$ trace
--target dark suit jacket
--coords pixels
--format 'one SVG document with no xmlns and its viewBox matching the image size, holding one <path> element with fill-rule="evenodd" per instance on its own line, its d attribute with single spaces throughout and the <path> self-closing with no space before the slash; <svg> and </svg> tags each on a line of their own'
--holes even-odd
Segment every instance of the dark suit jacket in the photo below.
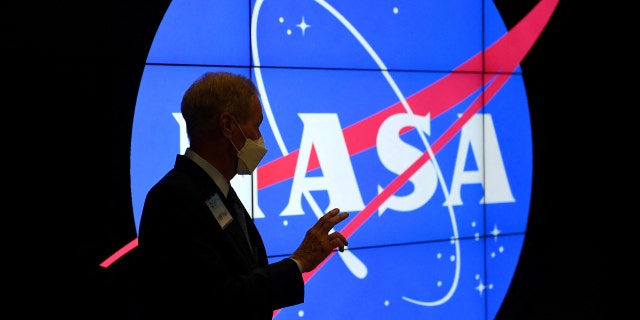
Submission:
<svg viewBox="0 0 640 320">
<path fill-rule="evenodd" d="M 263 241 L 251 218 L 243 207 L 239 209 L 245 216 L 254 254 L 250 250 L 242 230 L 236 218 L 223 230 L 204 201 L 216 194 L 225 199 L 219 188 L 203 169 L 186 156 L 178 155 L 174 167 L 147 193 L 139 229 L 139 264 L 140 296 L 144 318 L 167 319 L 175 317 L 181 319 L 205 318 L 210 319 L 272 319 L 273 311 L 285 307 L 301 303 L 304 299 L 304 282 L 295 262 L 288 258 L 269 265 Z M 233 205 L 225 203 L 229 211 L 235 210 Z"/>
</svg>

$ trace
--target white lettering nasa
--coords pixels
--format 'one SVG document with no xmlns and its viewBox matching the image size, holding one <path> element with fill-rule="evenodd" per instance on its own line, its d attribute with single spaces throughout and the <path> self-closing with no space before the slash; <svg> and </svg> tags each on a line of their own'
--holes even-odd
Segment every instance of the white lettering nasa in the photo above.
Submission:
<svg viewBox="0 0 640 320">
<path fill-rule="evenodd" d="M 340 207 L 342 211 L 354 212 L 363 210 L 365 206 L 360 191 L 337 114 L 315 113 L 299 114 L 304 126 L 288 204 L 279 216 L 288 216 L 303 215 L 302 197 L 305 192 L 314 191 L 327 191 L 330 201 L 328 208 Z M 462 206 L 461 190 L 463 185 L 480 184 L 486 193 L 479 203 L 489 204 L 515 202 L 505 169 L 493 121 L 490 114 L 475 114 L 463 127 L 461 131 L 449 198 L 450 203 L 443 202 L 443 206 L 451 205 Z M 429 135 L 430 131 L 430 117 L 408 114 L 396 114 L 386 119 L 379 129 L 376 142 L 379 159 L 386 169 L 394 173 L 401 174 L 424 153 L 417 148 L 404 142 L 400 137 L 400 130 L 407 127 L 413 127 Z M 429 159 L 409 180 L 414 186 L 413 193 L 402 196 L 393 195 L 379 207 L 379 216 L 387 209 L 406 212 L 415 210 L 426 204 L 436 191 L 438 182 L 433 162 Z M 313 147 L 324 176 L 306 177 L 307 168 Z M 172 114 L 180 126 L 180 149 L 182 154 L 189 144 L 184 121 L 179 113 Z M 265 218 L 264 214 L 257 204 L 258 191 L 254 190 L 253 218 Z M 474 159 L 477 170 L 465 170 L 467 159 Z M 378 186 L 379 193 L 383 190 L 383 186 Z M 400 152 L 404 157 L 396 157 Z M 473 157 L 468 157 L 470 150 Z M 254 179 L 258 178 L 255 172 Z"/>
</svg>

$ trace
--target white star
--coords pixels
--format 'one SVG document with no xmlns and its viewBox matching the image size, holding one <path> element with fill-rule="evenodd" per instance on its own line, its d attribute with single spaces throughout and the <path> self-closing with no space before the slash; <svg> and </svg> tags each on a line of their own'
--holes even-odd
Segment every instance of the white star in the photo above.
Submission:
<svg viewBox="0 0 640 320">
<path fill-rule="evenodd" d="M 481 296 L 483 292 L 486 288 L 486 286 L 481 282 L 483 281 L 479 281 L 478 287 L 477 285 L 475 288 L 478 292 L 479 290 L 479 292 Z"/>
<path fill-rule="evenodd" d="M 497 239 L 500 233 L 501 233 L 499 229 L 498 230 L 497 225 L 494 225 L 494 229 L 491 232 L 491 233 L 494 237 L 494 241 L 497 241 Z"/>
<path fill-rule="evenodd" d="M 312 26 L 310 25 L 308 25 L 305 21 L 303 15 L 301 23 L 296 25 L 298 27 L 302 30 L 302 34 L 304 37 L 305 30 L 310 27 Z"/>
</svg>

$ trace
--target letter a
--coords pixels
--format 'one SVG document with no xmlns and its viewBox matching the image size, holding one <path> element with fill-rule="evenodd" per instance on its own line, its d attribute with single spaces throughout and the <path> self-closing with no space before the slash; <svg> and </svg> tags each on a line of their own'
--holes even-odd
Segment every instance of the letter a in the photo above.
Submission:
<svg viewBox="0 0 640 320">
<path fill-rule="evenodd" d="M 328 191 L 329 203 L 327 209 L 337 207 L 344 211 L 361 211 L 365 206 L 355 176 L 337 114 L 298 114 L 304 125 L 289 201 L 287 206 L 280 215 L 283 216 L 304 214 L 301 203 L 303 191 Z M 306 177 L 312 149 L 315 151 L 323 176 Z"/>
<path fill-rule="evenodd" d="M 464 184 L 479 184 L 483 186 L 485 191 L 485 195 L 478 203 L 504 203 L 516 201 L 513 197 L 506 173 L 492 118 L 490 114 L 475 114 L 462 129 L 452 183 L 450 197 L 451 205 L 462 205 L 461 192 L 461 186 Z M 473 171 L 464 171 L 465 161 L 470 150 L 472 151 L 476 164 L 477 170 Z"/>
</svg>

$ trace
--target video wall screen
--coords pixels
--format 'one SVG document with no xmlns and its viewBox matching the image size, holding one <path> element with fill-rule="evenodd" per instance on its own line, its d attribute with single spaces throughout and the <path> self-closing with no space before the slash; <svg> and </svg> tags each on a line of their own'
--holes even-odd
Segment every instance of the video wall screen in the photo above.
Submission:
<svg viewBox="0 0 640 320">
<path fill-rule="evenodd" d="M 558 0 L 542 0 L 514 27 L 508 31 L 492 0 L 444 1 L 208 1 L 172 1 L 158 29 L 148 55 L 138 92 L 131 137 L 131 189 L 136 229 L 147 191 L 173 166 L 176 154 L 182 154 L 189 145 L 179 105 L 186 88 L 204 72 L 218 70 L 242 74 L 254 80 L 260 91 L 265 119 L 261 127 L 268 153 L 252 176 L 237 176 L 231 181 L 261 232 L 271 261 L 289 255 L 320 216 L 336 206 L 351 216 L 335 228 L 349 238 L 349 249 L 332 255 L 313 272 L 305 274 L 307 303 L 275 311 L 274 319 L 298 319 L 355 318 L 359 319 L 424 318 L 491 319 L 497 314 L 512 279 L 523 244 L 529 212 L 532 175 L 532 138 L 526 89 L 519 65 L 552 14 Z M 341 299 L 327 301 L 338 290 Z"/>
</svg>

